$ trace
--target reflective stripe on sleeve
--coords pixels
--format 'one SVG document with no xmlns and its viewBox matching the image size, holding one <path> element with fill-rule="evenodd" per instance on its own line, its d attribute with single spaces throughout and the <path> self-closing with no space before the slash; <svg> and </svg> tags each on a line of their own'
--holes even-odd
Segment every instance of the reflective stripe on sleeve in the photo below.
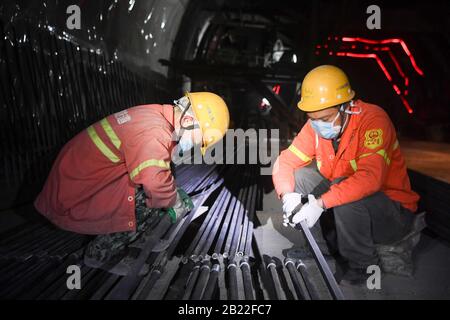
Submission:
<svg viewBox="0 0 450 320">
<path fill-rule="evenodd" d="M 352 159 L 354 160 L 350 160 L 350 164 L 352 168 L 356 173 L 357 169 L 357 165 L 356 160 Z"/>
<path fill-rule="evenodd" d="M 106 118 L 105 118 L 100 121 L 102 127 L 112 143 L 117 149 L 120 149 L 121 143 L 120 139 L 118 137 L 111 126 Z"/>
<path fill-rule="evenodd" d="M 130 178 L 133 179 L 143 170 L 146 168 L 151 167 L 157 167 L 165 169 L 170 169 L 170 163 L 162 160 L 150 159 L 139 164 L 136 168 L 132 170 L 130 174 Z"/>
<path fill-rule="evenodd" d="M 383 157 L 386 162 L 387 165 L 390 165 L 390 159 L 384 149 L 381 149 L 374 153 L 366 153 L 359 156 L 358 159 L 359 159 L 376 154 L 381 155 L 379 156 Z M 357 169 L 357 164 L 355 159 L 353 159 L 349 161 L 351 166 L 355 172 Z"/>
<path fill-rule="evenodd" d="M 293 153 L 304 162 L 310 162 L 311 160 L 311 158 L 310 157 L 306 155 L 295 147 L 295 146 L 291 144 L 288 148 L 288 150 L 289 150 Z"/>
<path fill-rule="evenodd" d="M 87 129 L 88 134 L 93 142 L 102 153 L 104 155 L 111 161 L 115 163 L 119 162 L 120 160 L 105 144 L 98 135 L 94 127 L 90 125 Z"/>
</svg>

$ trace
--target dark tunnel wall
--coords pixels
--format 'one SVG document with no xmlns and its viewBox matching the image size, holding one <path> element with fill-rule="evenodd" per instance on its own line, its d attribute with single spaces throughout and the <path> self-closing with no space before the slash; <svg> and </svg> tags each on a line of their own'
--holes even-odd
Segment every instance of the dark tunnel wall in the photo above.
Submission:
<svg viewBox="0 0 450 320">
<path fill-rule="evenodd" d="M 196 11 L 186 15 L 178 36 L 182 41 L 176 41 L 170 63 L 171 69 L 190 78 L 179 79 L 180 84 L 188 82 L 192 88 L 211 88 L 223 92 L 230 92 L 231 107 L 239 118 L 251 109 L 256 113 L 262 97 L 266 97 L 273 105 L 272 111 L 265 117 L 276 128 L 284 128 L 275 113 L 278 109 L 266 93 L 254 88 L 254 84 L 263 81 L 269 88 L 280 84 L 284 110 L 297 121 L 294 126 L 300 128 L 305 117 L 295 108 L 300 96 L 291 93 L 293 87 L 300 88 L 301 80 L 308 71 L 321 64 L 335 64 L 344 69 L 357 93 L 357 98 L 380 105 L 388 112 L 401 138 L 446 142 L 450 141 L 450 114 L 448 110 L 450 102 L 450 64 L 448 59 L 450 39 L 449 6 L 447 1 L 376 1 L 381 9 L 382 25 L 380 30 L 369 30 L 366 26 L 367 8 L 373 2 L 352 0 L 342 1 L 327 0 L 307 1 L 284 0 L 275 2 L 269 0 L 249 1 L 231 0 L 221 1 L 219 9 L 212 1 L 191 0 L 187 12 Z M 399 42 L 386 45 L 356 44 L 355 48 L 340 40 L 335 42 L 334 38 L 357 37 L 373 40 L 401 39 L 407 46 L 424 75 L 417 73 Z M 264 58 L 273 54 L 274 40 L 283 39 L 285 54 L 279 62 L 267 65 Z M 376 54 L 384 64 L 393 80 L 387 78 L 374 58 L 365 59 L 336 55 L 342 51 L 360 54 Z M 403 71 L 409 82 L 405 84 L 399 68 Z M 296 53 L 296 64 L 289 59 Z M 394 90 L 393 85 L 398 86 L 401 96 Z M 406 105 L 411 107 L 413 113 L 408 113 Z M 281 120 L 287 117 L 281 112 Z"/>
<path fill-rule="evenodd" d="M 166 77 L 167 70 L 157 60 L 170 55 L 171 39 L 176 31 L 184 9 L 184 1 L 173 1 L 168 3 L 163 1 L 122 2 L 114 1 L 56 1 L 3 1 L 0 7 L 0 140 L 0 210 L 33 200 L 40 189 L 59 150 L 69 139 L 89 125 L 107 115 L 138 104 L 167 102 L 174 97 L 174 92 L 168 84 Z M 81 9 L 81 30 L 70 31 L 66 27 L 66 7 L 77 3 Z"/>
</svg>

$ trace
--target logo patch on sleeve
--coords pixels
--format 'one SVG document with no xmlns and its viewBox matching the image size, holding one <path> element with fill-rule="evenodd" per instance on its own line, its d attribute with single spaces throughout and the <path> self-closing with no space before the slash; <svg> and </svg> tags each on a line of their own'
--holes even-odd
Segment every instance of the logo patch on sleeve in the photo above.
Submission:
<svg viewBox="0 0 450 320">
<path fill-rule="evenodd" d="M 127 122 L 131 120 L 131 116 L 129 115 L 127 110 L 124 110 L 114 114 L 115 117 L 118 124 L 120 125 Z"/>
<path fill-rule="evenodd" d="M 365 147 L 370 149 L 374 149 L 382 145 L 383 144 L 383 140 L 382 136 L 383 134 L 383 130 L 381 129 L 370 129 L 372 130 L 367 130 L 365 133 L 365 138 L 364 145 Z"/>
</svg>

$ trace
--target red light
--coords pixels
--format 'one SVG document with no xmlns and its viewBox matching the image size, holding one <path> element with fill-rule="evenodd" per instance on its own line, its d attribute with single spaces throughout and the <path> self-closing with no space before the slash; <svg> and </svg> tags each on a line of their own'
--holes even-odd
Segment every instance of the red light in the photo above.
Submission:
<svg viewBox="0 0 450 320">
<path fill-rule="evenodd" d="M 356 48 L 356 45 L 352 45 L 351 48 L 354 49 Z"/>
<path fill-rule="evenodd" d="M 400 96 L 401 99 L 403 103 L 409 114 L 412 114 L 413 112 L 413 111 L 408 102 L 403 96 Z"/>
<path fill-rule="evenodd" d="M 413 67 L 419 75 L 424 76 L 424 72 L 419 68 L 412 54 L 406 44 L 403 40 L 398 38 L 390 39 L 378 40 L 374 40 L 356 37 L 342 37 L 342 41 L 345 42 L 359 42 L 371 44 L 380 44 L 395 43 L 399 43 L 406 54 L 408 56 Z"/>
<path fill-rule="evenodd" d="M 357 58 L 371 58 L 375 59 L 378 64 L 382 70 L 386 77 L 390 82 L 392 81 L 392 77 L 391 76 L 387 70 L 383 63 L 376 54 L 366 54 L 350 53 L 346 52 L 348 53 L 343 53 L 344 56 L 352 57 Z M 340 53 L 336 54 L 339 55 L 339 54 Z"/>
<path fill-rule="evenodd" d="M 409 83 L 409 79 L 408 79 L 400 66 L 400 65 L 395 57 L 395 55 L 389 50 L 388 52 L 390 57 L 393 61 L 399 73 L 404 80 L 405 84 L 406 88 L 407 87 Z"/>
<path fill-rule="evenodd" d="M 373 53 L 368 54 L 364 54 L 345 52 L 337 52 L 336 55 L 339 56 L 344 56 L 356 58 L 370 58 L 375 59 L 377 63 L 382 70 L 388 80 L 392 83 L 392 78 L 385 66 L 377 54 Z M 412 115 L 413 111 L 406 99 L 401 95 L 401 92 L 397 85 L 393 84 L 392 85 L 392 86 L 397 95 L 399 95 L 401 99 L 403 104 L 409 113 Z"/>
<path fill-rule="evenodd" d="M 279 95 L 280 91 L 280 85 L 275 85 L 274 87 L 273 85 L 272 91 L 277 95 Z"/>
<path fill-rule="evenodd" d="M 319 49 L 321 48 L 321 45 L 316 45 L 316 48 Z"/>
<path fill-rule="evenodd" d="M 332 51 L 329 51 L 329 54 L 330 56 L 334 54 L 333 53 Z"/>
</svg>

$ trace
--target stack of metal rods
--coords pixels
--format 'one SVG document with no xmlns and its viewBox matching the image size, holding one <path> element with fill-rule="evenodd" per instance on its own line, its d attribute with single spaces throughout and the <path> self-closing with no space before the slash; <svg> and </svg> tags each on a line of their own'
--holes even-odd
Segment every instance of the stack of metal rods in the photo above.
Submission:
<svg viewBox="0 0 450 320">
<path fill-rule="evenodd" d="M 236 268 L 241 268 L 246 299 L 254 299 L 251 271 L 249 260 L 251 254 L 251 243 L 253 239 L 253 219 L 256 206 L 258 168 L 254 166 L 234 166 L 227 171 L 227 175 L 235 176 L 241 172 L 242 179 L 233 179 L 231 183 L 222 188 L 199 229 L 184 254 L 183 263 L 177 277 L 172 284 L 166 296 L 167 299 L 210 299 L 219 273 L 226 270 L 231 299 L 237 299 L 237 277 Z"/>
<path fill-rule="evenodd" d="M 276 258 L 262 256 L 253 235 L 253 222 L 260 190 L 258 184 L 258 166 L 216 166 L 201 165 L 197 166 L 179 166 L 176 173 L 178 186 L 184 188 L 192 197 L 195 208 L 175 224 L 167 226 L 167 231 L 160 232 L 161 240 L 168 240 L 169 245 L 161 251 L 150 252 L 143 263 L 147 270 L 144 275 L 118 276 L 99 269 L 91 269 L 83 264 L 83 248 L 91 238 L 60 230 L 47 223 L 27 223 L 6 234 L 0 242 L 0 297 L 20 299 L 163 299 L 192 300 L 229 299 L 293 299 L 306 300 L 323 298 L 317 288 L 311 272 L 302 261 L 287 258 L 283 263 Z M 68 290 L 66 283 L 68 275 L 66 271 L 69 265 L 79 265 L 84 285 L 81 290 Z M 209 206 L 205 213 L 198 215 L 205 206 Z"/>
<path fill-rule="evenodd" d="M 0 282 L 1 288 L 0 297 L 20 298 L 24 296 L 31 298 L 58 299 L 63 297 L 68 289 L 61 279 L 67 278 L 66 269 L 68 265 L 73 264 L 80 266 L 87 276 L 83 280 L 89 283 L 97 283 L 98 275 L 106 279 L 104 283 L 96 284 L 105 294 L 112 289 L 122 277 L 111 275 L 101 270 L 92 270 L 87 267 L 83 266 L 82 255 L 84 247 L 93 237 L 71 233 L 57 228 L 46 221 L 42 221 L 25 223 L 3 234 L 0 238 Z M 221 169 L 214 166 L 187 166 L 179 175 L 186 182 L 178 185 L 195 194 L 193 198 L 194 203 L 202 204 L 217 187 L 223 184 L 219 176 Z M 146 261 L 152 266 L 156 273 L 158 269 L 163 270 L 164 261 L 171 257 L 179 240 L 191 222 L 194 212 L 193 212 L 180 221 L 180 227 L 176 229 L 177 225 L 172 225 L 167 233 L 163 238 L 169 236 L 171 232 L 177 231 L 176 237 L 172 241 L 167 249 L 160 253 L 152 253 Z M 196 168 L 196 180 L 189 179 L 192 168 Z M 39 291 L 34 290 L 26 291 L 31 285 L 40 287 Z M 94 298 L 104 298 L 100 291 L 93 294 Z M 61 285 L 58 292 L 54 291 L 56 282 Z M 86 295 L 87 290 L 83 290 L 82 294 L 74 298 L 79 298 Z M 36 283 L 38 278 L 43 278 L 42 282 Z M 53 277 L 45 277 L 50 272 Z M 21 278 L 20 285 L 17 280 Z"/>
</svg>

